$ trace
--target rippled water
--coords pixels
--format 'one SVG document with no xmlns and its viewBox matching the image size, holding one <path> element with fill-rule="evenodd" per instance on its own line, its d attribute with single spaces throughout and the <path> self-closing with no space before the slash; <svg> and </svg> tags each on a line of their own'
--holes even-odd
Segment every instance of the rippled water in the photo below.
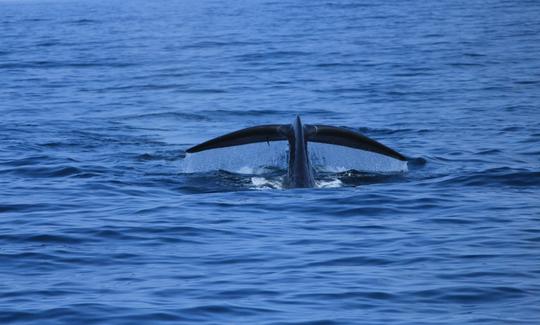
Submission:
<svg viewBox="0 0 540 325">
<path fill-rule="evenodd" d="M 385 4 L 378 1 L 128 1 L 0 0 L 0 323 L 132 324 L 137 323 L 264 324 L 538 324 L 540 317 L 540 58 L 540 3 L 536 1 L 407 1 Z M 279 189 L 283 169 L 255 169 L 248 165 L 242 171 L 187 170 L 184 149 L 212 137 L 251 125 L 291 122 L 297 113 L 307 122 L 352 127 L 411 157 L 407 173 L 328 171 L 318 176 L 322 188 L 289 190 Z M 249 152 L 227 156 L 250 161 L 254 155 Z"/>
</svg>

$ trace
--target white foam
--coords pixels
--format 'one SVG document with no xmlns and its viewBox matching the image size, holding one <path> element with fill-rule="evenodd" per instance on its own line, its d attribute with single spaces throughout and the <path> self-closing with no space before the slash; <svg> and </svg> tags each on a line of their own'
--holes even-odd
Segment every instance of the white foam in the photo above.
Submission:
<svg viewBox="0 0 540 325">
<path fill-rule="evenodd" d="M 316 186 L 319 188 L 336 188 L 344 186 L 340 179 L 335 178 L 337 179 L 335 179 L 328 181 L 318 181 L 316 182 Z"/>
<path fill-rule="evenodd" d="M 269 189 L 283 189 L 282 180 L 273 180 L 262 177 L 253 177 L 251 178 L 252 184 L 253 184 L 255 189 L 262 189 L 260 190 Z"/>
</svg>

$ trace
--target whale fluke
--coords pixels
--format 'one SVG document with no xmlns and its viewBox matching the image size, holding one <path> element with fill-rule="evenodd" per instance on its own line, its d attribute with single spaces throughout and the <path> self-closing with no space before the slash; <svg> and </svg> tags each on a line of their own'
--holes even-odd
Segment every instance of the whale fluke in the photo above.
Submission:
<svg viewBox="0 0 540 325">
<path fill-rule="evenodd" d="M 407 161 L 406 157 L 394 150 L 356 131 L 346 128 L 324 125 L 304 125 L 298 116 L 292 124 L 277 124 L 256 126 L 243 129 L 217 137 L 187 149 L 186 153 L 194 153 L 207 150 L 260 142 L 281 141 L 288 141 L 289 147 L 289 154 L 288 175 L 285 184 L 290 187 L 312 187 L 315 183 L 313 170 L 307 152 L 307 141 L 330 144 L 358 149 L 384 155 L 402 161 Z"/>
</svg>

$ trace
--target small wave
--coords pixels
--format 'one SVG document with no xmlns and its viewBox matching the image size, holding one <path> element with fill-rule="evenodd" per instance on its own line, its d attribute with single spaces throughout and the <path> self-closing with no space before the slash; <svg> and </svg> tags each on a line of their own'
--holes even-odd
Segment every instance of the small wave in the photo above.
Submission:
<svg viewBox="0 0 540 325">
<path fill-rule="evenodd" d="M 295 298 L 303 299 L 307 299 L 314 298 L 323 300 L 323 301 L 335 299 L 363 299 L 386 300 L 391 300 L 395 298 L 395 295 L 386 292 L 378 291 L 343 291 L 345 292 L 333 293 L 308 293 L 295 295 Z"/>
<path fill-rule="evenodd" d="M 496 149 L 484 149 L 486 150 L 482 150 L 476 153 L 478 155 L 492 155 L 499 154 L 503 151 L 502 150 Z"/>
<path fill-rule="evenodd" d="M 81 238 L 80 238 L 64 235 L 42 234 L 40 235 L 33 235 L 26 238 L 26 241 L 36 242 L 40 243 L 71 244 L 75 244 L 84 242 L 85 241 Z"/>
<path fill-rule="evenodd" d="M 540 80 L 522 80 L 520 81 L 516 81 L 513 83 L 520 85 L 533 85 L 540 84 Z"/>
<path fill-rule="evenodd" d="M 485 303 L 499 301 L 503 301 L 508 299 L 517 298 L 527 295 L 527 292 L 519 288 L 498 286 L 492 287 L 477 287 L 473 288 L 469 287 L 462 287 L 459 286 L 455 287 L 450 287 L 422 290 L 409 293 L 412 295 L 427 299 L 430 301 L 436 300 L 442 302 L 467 303 Z"/>
<path fill-rule="evenodd" d="M 363 93 L 367 92 L 367 88 L 363 87 L 364 88 L 348 88 L 342 87 L 344 88 L 330 88 L 316 89 L 313 91 L 320 93 L 327 94 L 349 94 L 354 93 L 352 94 L 359 93 Z"/>
<path fill-rule="evenodd" d="M 46 41 L 37 43 L 35 46 L 38 47 L 51 47 L 63 44 L 60 41 L 56 40 L 49 40 L 51 41 Z"/>
<path fill-rule="evenodd" d="M 120 86 L 108 87 L 99 90 L 106 91 L 156 91 L 169 90 L 173 92 L 180 93 L 203 94 L 217 94 L 226 93 L 227 90 L 219 88 L 200 88 L 189 86 L 185 84 L 173 83 L 150 83 L 146 84 L 139 84 Z"/>
<path fill-rule="evenodd" d="M 100 22 L 98 20 L 90 19 L 76 19 L 78 20 L 74 20 L 68 21 L 68 23 L 78 25 L 82 25 L 95 24 Z"/>
<path fill-rule="evenodd" d="M 27 177 L 64 177 L 77 175 L 84 173 L 81 169 L 71 166 L 57 166 L 53 167 L 23 167 L 8 169 L 0 170 L 0 174 L 14 174 Z"/>
<path fill-rule="evenodd" d="M 472 57 L 484 57 L 487 55 L 483 54 L 470 52 L 466 53 L 463 53 L 463 56 Z M 441 36 L 443 35 L 438 35 Z"/>
<path fill-rule="evenodd" d="M 453 63 L 448 63 L 449 66 L 457 68 L 461 68 L 478 67 L 482 67 L 486 65 L 480 63 L 464 62 L 455 62 Z"/>
<path fill-rule="evenodd" d="M 235 47 L 239 47 L 253 45 L 257 45 L 261 43 L 257 42 L 235 41 L 200 41 L 190 44 L 189 44 L 182 46 L 182 49 L 201 49 L 212 48 Z"/>
<path fill-rule="evenodd" d="M 176 150 L 173 150 L 169 151 L 165 151 L 161 152 L 153 153 L 152 154 L 148 153 L 141 154 L 136 156 L 136 159 L 140 161 L 176 161 L 176 160 L 185 158 L 185 152 L 183 151 Z"/>
<path fill-rule="evenodd" d="M 40 18 L 28 18 L 26 19 L 22 19 L 21 22 L 43 22 L 50 21 L 50 19 Z"/>
<path fill-rule="evenodd" d="M 53 162 L 58 161 L 57 159 L 51 156 L 45 155 L 35 155 L 37 156 L 32 156 L 18 159 L 14 159 L 4 162 L 2 162 L 2 165 L 12 166 L 16 166 L 19 167 L 24 166 L 39 165 L 45 163 L 49 163 Z"/>
<path fill-rule="evenodd" d="M 181 309 L 182 313 L 192 314 L 199 315 L 221 315 L 226 314 L 238 316 L 259 315 L 262 313 L 272 313 L 277 311 L 265 308 L 249 307 L 245 307 L 232 305 L 226 304 L 228 305 L 206 305 Z"/>
<path fill-rule="evenodd" d="M 430 223 L 439 224 L 443 225 L 444 224 L 457 225 L 476 224 L 480 222 L 478 219 L 470 218 L 469 219 L 457 217 L 440 217 L 436 218 L 431 218 L 423 222 Z"/>
<path fill-rule="evenodd" d="M 231 117 L 235 118 L 239 116 L 239 115 L 243 115 L 255 117 L 274 117 L 283 115 L 290 116 L 290 111 L 283 111 L 267 109 L 255 110 L 256 109 L 246 110 L 226 110 L 218 109 L 216 110 L 205 110 L 199 111 L 199 114 L 206 116 L 212 116 L 212 119 L 221 120 L 227 117 Z M 318 112 L 323 114 L 327 112 L 323 110 L 321 111 L 315 111 L 315 115 Z"/>
<path fill-rule="evenodd" d="M 0 207 L 0 213 L 19 212 L 20 212 L 42 211 L 51 209 L 54 205 L 39 203 L 35 203 L 33 204 L 1 204 Z"/>
<path fill-rule="evenodd" d="M 296 51 L 272 51 L 274 52 L 256 53 L 251 53 L 234 56 L 238 59 L 242 61 L 258 61 L 270 59 L 274 59 L 293 58 L 310 55 L 310 52 Z"/>
<path fill-rule="evenodd" d="M 393 73 L 392 75 L 398 77 L 412 77 L 427 76 L 431 76 L 435 74 L 436 73 L 428 72 L 401 72 L 397 73 Z"/>
<path fill-rule="evenodd" d="M 225 89 L 217 88 L 198 88 L 182 89 L 178 88 L 174 90 L 174 91 L 178 93 L 199 94 L 223 94 L 229 92 Z"/>
<path fill-rule="evenodd" d="M 327 260 L 325 261 L 309 263 L 307 266 L 311 267 L 316 266 L 354 266 L 377 265 L 387 265 L 393 262 L 387 259 L 370 257 L 368 256 L 355 256 L 353 257 L 346 257 Z"/>
<path fill-rule="evenodd" d="M 101 62 L 67 62 L 45 61 L 32 61 L 34 62 L 10 63 L 6 63 L 0 64 L 0 69 L 51 69 L 74 68 L 121 68 L 134 66 L 136 64 L 124 62 L 106 62 L 108 63 Z"/>
<path fill-rule="evenodd" d="M 333 62 L 331 63 L 319 63 L 314 65 L 315 67 L 322 68 L 348 68 L 357 66 L 357 64 L 351 63 Z"/>
<path fill-rule="evenodd" d="M 429 133 L 434 131 L 431 129 L 421 128 L 403 128 L 399 127 L 395 128 L 378 128 L 362 127 L 357 128 L 350 128 L 353 130 L 373 136 L 382 137 L 392 135 L 416 134 L 424 134 Z M 341 127 L 347 128 L 345 125 Z"/>
<path fill-rule="evenodd" d="M 45 234 L 14 234 L 12 235 L 0 235 L 0 240 L 5 240 L 11 242 L 25 242 L 47 244 L 77 244 L 86 241 L 82 238 L 65 235 Z"/>
<path fill-rule="evenodd" d="M 329 8 L 335 9 L 358 10 L 366 8 L 373 8 L 378 6 L 380 5 L 376 2 L 371 3 L 355 2 L 347 2 L 343 3 L 337 2 L 325 2 L 327 3 L 323 3 L 323 5 Z"/>
<path fill-rule="evenodd" d="M 516 170 L 505 167 L 503 168 L 499 168 L 484 170 L 486 171 L 472 173 L 468 175 L 454 177 L 448 180 L 440 182 L 440 184 L 449 185 L 478 186 L 493 186 L 495 185 L 525 187 L 532 186 L 540 186 L 540 172 L 524 170 Z"/>
<path fill-rule="evenodd" d="M 171 120 L 186 121 L 186 120 L 193 121 L 205 121 L 209 120 L 206 114 L 189 113 L 177 112 L 166 111 L 162 112 L 158 112 L 138 114 L 134 114 L 116 117 L 120 120 L 131 119 L 137 120 L 160 119 L 165 119 L 169 121 Z"/>
</svg>

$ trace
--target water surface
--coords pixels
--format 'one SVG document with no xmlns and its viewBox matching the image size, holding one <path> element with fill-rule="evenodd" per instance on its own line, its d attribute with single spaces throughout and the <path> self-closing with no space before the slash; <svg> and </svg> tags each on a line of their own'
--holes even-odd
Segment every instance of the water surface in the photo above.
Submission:
<svg viewBox="0 0 540 325">
<path fill-rule="evenodd" d="M 537 324 L 540 317 L 540 148 L 540 4 L 536 1 L 406 1 L 399 3 L 343 1 L 123 1 L 3 0 L 0 7 L 0 323 L 131 324 L 136 323 L 267 324 Z M 411 157 L 406 173 L 331 172 L 320 174 L 321 188 L 285 190 L 278 185 L 283 170 L 204 171 L 186 170 L 184 149 L 220 134 L 258 124 L 290 122 L 300 113 L 306 123 L 349 126 Z M 237 159 L 251 160 L 249 151 Z"/>
</svg>

